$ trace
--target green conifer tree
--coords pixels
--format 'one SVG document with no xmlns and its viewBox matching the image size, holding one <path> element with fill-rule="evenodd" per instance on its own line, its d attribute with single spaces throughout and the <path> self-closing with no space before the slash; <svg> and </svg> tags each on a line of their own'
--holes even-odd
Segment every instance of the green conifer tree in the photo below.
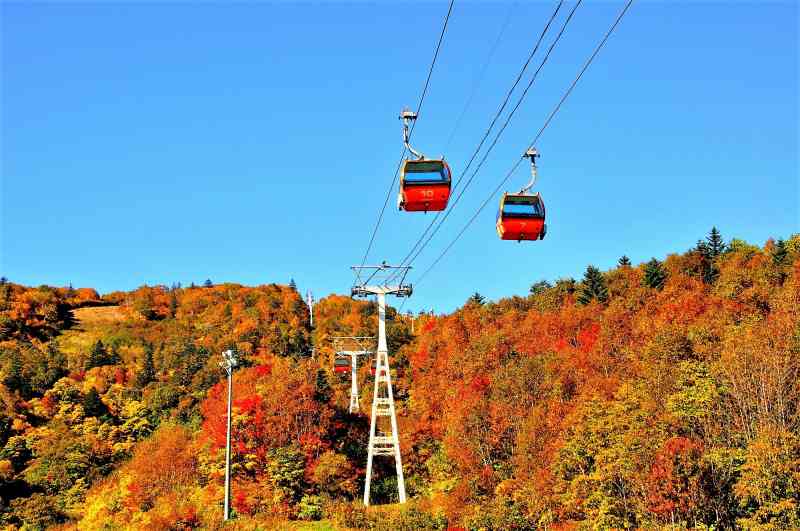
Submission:
<svg viewBox="0 0 800 531">
<path fill-rule="evenodd" d="M 30 390 L 29 384 L 23 373 L 23 364 L 21 356 L 18 351 L 13 351 L 10 357 L 10 362 L 3 382 L 7 388 L 13 391 L 17 391 L 24 396 L 26 396 Z"/>
<path fill-rule="evenodd" d="M 550 283 L 544 279 L 533 284 L 529 290 L 531 295 L 537 295 L 544 292 L 552 287 Z"/>
<path fill-rule="evenodd" d="M 101 340 L 99 340 L 94 344 L 85 367 L 86 370 L 96 367 L 110 364 L 109 363 L 107 350 Z"/>
<path fill-rule="evenodd" d="M 188 342 L 184 345 L 182 354 L 180 356 L 180 365 L 176 371 L 173 378 L 179 385 L 186 386 L 193 386 L 193 381 L 197 373 L 205 366 L 210 354 L 204 347 L 196 347 L 193 342 Z"/>
<path fill-rule="evenodd" d="M 101 400 L 99 395 L 96 389 L 93 386 L 84 397 L 82 405 L 83 405 L 85 415 L 88 417 L 99 417 L 105 414 L 108 410 Z"/>
<path fill-rule="evenodd" d="M 693 252 L 697 253 L 701 258 L 700 271 L 698 272 L 701 276 L 705 284 L 713 284 L 719 274 L 719 270 L 714 263 L 714 258 L 719 255 L 724 246 L 719 233 L 716 228 L 712 228 L 713 238 L 715 242 L 713 246 L 709 241 L 700 240 L 699 239 Z M 710 234 L 709 239 L 712 239 Z"/>
<path fill-rule="evenodd" d="M 589 264 L 584 275 L 577 301 L 584 305 L 588 304 L 593 300 L 597 300 L 600 302 L 606 302 L 608 299 L 608 290 L 605 279 L 599 269 Z"/>
<path fill-rule="evenodd" d="M 778 282 L 782 285 L 788 277 L 788 274 L 785 267 L 788 261 L 788 250 L 785 241 L 780 238 L 776 243 L 772 253 L 772 260 L 777 272 Z"/>
<path fill-rule="evenodd" d="M 709 255 L 712 260 L 726 251 L 726 246 L 724 242 L 720 233 L 714 225 L 711 230 L 707 239 L 707 246 Z"/>
<path fill-rule="evenodd" d="M 315 386 L 314 399 L 318 402 L 323 403 L 327 403 L 330 399 L 332 395 L 332 390 L 325 370 L 321 368 L 317 370 Z"/>
<path fill-rule="evenodd" d="M 485 297 L 483 297 L 480 293 L 476 292 L 471 296 L 470 296 L 467 302 L 468 305 L 476 305 L 481 306 L 483 305 L 485 301 Z"/>
<path fill-rule="evenodd" d="M 663 289 L 667 276 L 667 272 L 663 267 L 662 263 L 655 258 L 653 258 L 645 264 L 644 271 L 643 284 L 648 287 L 659 290 Z"/>
<path fill-rule="evenodd" d="M 629 258 L 625 255 L 623 255 L 618 261 L 618 265 L 621 267 L 629 267 L 631 266 L 631 262 Z"/>
<path fill-rule="evenodd" d="M 136 377 L 135 383 L 138 388 L 143 388 L 151 382 L 155 380 L 156 371 L 155 370 L 153 356 L 153 346 L 147 342 L 144 347 L 144 360 L 141 368 Z"/>
<path fill-rule="evenodd" d="M 296 291 L 297 290 L 297 286 L 295 280 L 292 278 L 290 279 L 289 288 Z"/>
<path fill-rule="evenodd" d="M 110 349 L 107 353 L 107 363 L 105 364 L 112 365 L 116 365 L 121 364 L 122 360 L 116 345 L 112 345 Z"/>
<path fill-rule="evenodd" d="M 785 265 L 787 260 L 788 252 L 785 241 L 783 239 L 779 239 L 775 244 L 772 254 L 773 264 L 780 266 Z"/>
<path fill-rule="evenodd" d="M 209 288 L 213 287 L 214 284 L 213 283 L 210 279 L 206 279 L 203 285 L 205 288 Z"/>
</svg>

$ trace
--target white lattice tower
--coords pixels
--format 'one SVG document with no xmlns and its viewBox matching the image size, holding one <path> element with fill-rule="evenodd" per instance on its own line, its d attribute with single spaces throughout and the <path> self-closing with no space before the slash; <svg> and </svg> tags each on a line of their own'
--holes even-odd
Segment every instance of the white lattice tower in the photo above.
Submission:
<svg viewBox="0 0 800 531">
<path fill-rule="evenodd" d="M 368 349 L 368 344 L 373 344 L 374 337 L 358 336 L 338 336 L 333 338 L 337 358 L 345 357 L 350 358 L 351 368 L 351 383 L 349 413 L 357 413 L 360 409 L 360 396 L 357 373 L 359 356 L 370 357 L 374 352 Z M 356 350 L 348 349 L 346 345 L 357 345 Z"/>
<path fill-rule="evenodd" d="M 309 313 L 310 325 L 312 328 L 314 325 L 314 316 L 313 311 L 314 301 L 314 297 L 312 292 L 309 288 L 307 291 L 307 305 L 309 309 Z"/>
<path fill-rule="evenodd" d="M 380 266 L 353 268 L 357 272 L 357 285 L 351 290 L 354 296 L 376 295 L 378 308 L 378 344 L 375 362 L 374 388 L 370 422 L 370 430 L 364 495 L 363 500 L 365 505 L 369 505 L 373 461 L 375 456 L 394 456 L 397 478 L 399 503 L 406 503 L 406 495 L 399 440 L 399 432 L 396 416 L 386 336 L 386 294 L 393 294 L 401 297 L 411 295 L 412 289 L 410 285 L 403 285 L 402 283 L 408 268 L 394 268 L 384 264 Z M 372 285 L 363 285 L 382 275 L 389 279 L 397 279 L 397 285 L 378 284 Z M 358 285 L 361 274 L 364 269 L 373 271 L 362 285 Z"/>
</svg>

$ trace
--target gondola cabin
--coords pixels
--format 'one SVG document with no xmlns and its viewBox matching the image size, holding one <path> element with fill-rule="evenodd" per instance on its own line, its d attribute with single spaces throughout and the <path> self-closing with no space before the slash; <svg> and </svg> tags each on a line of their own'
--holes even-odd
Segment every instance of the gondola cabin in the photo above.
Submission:
<svg viewBox="0 0 800 531">
<path fill-rule="evenodd" d="M 445 209 L 449 199 L 451 187 L 451 171 L 449 165 L 443 160 L 431 159 L 403 160 L 400 175 L 400 189 L 398 199 L 398 207 L 402 210 L 413 212 L 441 211 Z"/>
<path fill-rule="evenodd" d="M 496 223 L 497 235 L 503 240 L 527 241 L 540 240 L 545 237 L 547 227 L 545 223 L 545 207 L 540 194 L 510 194 L 506 193 L 501 200 Z"/>
<path fill-rule="evenodd" d="M 351 368 L 351 361 L 346 358 L 341 357 L 334 360 L 334 372 L 339 373 L 345 373 L 350 372 Z"/>
</svg>

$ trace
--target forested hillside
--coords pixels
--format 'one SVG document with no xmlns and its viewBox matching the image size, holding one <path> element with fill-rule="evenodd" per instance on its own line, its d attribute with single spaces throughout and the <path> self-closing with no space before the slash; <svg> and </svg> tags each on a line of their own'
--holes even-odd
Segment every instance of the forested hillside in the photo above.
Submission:
<svg viewBox="0 0 800 531">
<path fill-rule="evenodd" d="M 92 289 L 25 287 L 3 280 L 0 291 L 0 522 L 9 528 L 146 529 L 221 528 L 225 432 L 225 388 L 219 363 L 221 350 L 234 347 L 243 361 L 234 374 L 233 527 L 241 529 L 421 529 L 546 529 L 667 527 L 785 529 L 800 528 L 800 443 L 798 403 L 800 363 L 800 236 L 755 246 L 736 239 L 726 244 L 716 231 L 690 251 L 636 265 L 625 257 L 607 272 L 589 265 L 583 279 L 534 282 L 529 293 L 489 303 L 477 293 L 452 315 L 402 315 L 391 309 L 388 329 L 409 504 L 396 506 L 393 463 L 379 459 L 370 509 L 361 506 L 369 418 L 347 414 L 349 379 L 332 373 L 332 336 L 376 334 L 376 305 L 333 294 L 317 303 L 312 330 L 304 301 L 292 286 L 258 286 L 148 287 L 101 296 Z M 362 405 L 371 402 L 370 373 L 361 366 Z"/>
</svg>

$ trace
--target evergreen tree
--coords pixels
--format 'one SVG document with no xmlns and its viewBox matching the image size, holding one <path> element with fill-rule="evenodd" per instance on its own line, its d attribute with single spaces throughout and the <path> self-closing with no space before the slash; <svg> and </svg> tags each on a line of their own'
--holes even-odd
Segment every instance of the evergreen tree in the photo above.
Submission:
<svg viewBox="0 0 800 531">
<path fill-rule="evenodd" d="M 480 293 L 476 292 L 468 299 L 467 304 L 470 305 L 476 305 L 481 306 L 483 305 L 485 301 L 485 297 L 483 297 Z"/>
<path fill-rule="evenodd" d="M 719 275 L 719 271 L 714 262 L 714 258 L 719 255 L 721 248 L 724 248 L 724 244 L 721 241 L 721 237 L 714 227 L 711 234 L 715 234 L 714 238 L 715 242 L 713 245 L 708 241 L 700 240 L 699 239 L 693 252 L 697 253 L 701 258 L 700 271 L 698 272 L 702 277 L 704 283 L 709 284 L 713 284 Z M 709 239 L 712 239 L 710 234 Z"/>
<path fill-rule="evenodd" d="M 297 286 L 295 280 L 292 278 L 290 279 L 289 288 L 296 291 L 297 290 Z"/>
<path fill-rule="evenodd" d="M 209 356 L 209 352 L 203 347 L 197 347 L 191 342 L 187 342 L 183 348 L 183 352 L 179 355 L 180 365 L 174 374 L 174 378 L 180 386 L 193 386 L 193 381 L 197 373 L 205 366 Z"/>
<path fill-rule="evenodd" d="M 779 239 L 776 243 L 774 248 L 772 254 L 773 263 L 778 266 L 781 266 L 785 264 L 787 260 L 788 252 L 784 239 Z"/>
<path fill-rule="evenodd" d="M 315 385 L 314 399 L 318 402 L 323 403 L 327 403 L 330 399 L 332 395 L 331 387 L 328 381 L 327 375 L 324 369 L 321 368 L 317 370 Z"/>
<path fill-rule="evenodd" d="M 142 367 L 136 377 L 135 383 L 138 388 L 143 388 L 151 382 L 155 380 L 155 370 L 153 358 L 153 347 L 151 344 L 147 343 L 144 348 L 144 359 Z"/>
<path fill-rule="evenodd" d="M 21 356 L 19 352 L 13 351 L 8 369 L 3 382 L 7 388 L 13 391 L 17 391 L 24 396 L 28 394 L 30 387 L 28 382 L 23 373 L 23 364 Z"/>
<path fill-rule="evenodd" d="M 629 267 L 631 266 L 631 262 L 629 258 L 625 255 L 619 258 L 618 263 L 619 267 Z"/>
<path fill-rule="evenodd" d="M 535 283 L 531 286 L 530 290 L 530 294 L 535 295 L 542 293 L 553 286 L 546 280 L 542 280 Z"/>
<path fill-rule="evenodd" d="M 213 284 L 211 280 L 210 279 L 206 279 L 203 285 L 205 288 L 209 288 L 213 287 Z"/>
<path fill-rule="evenodd" d="M 88 417 L 99 417 L 103 415 L 107 412 L 107 408 L 102 402 L 96 389 L 93 386 L 84 397 L 82 405 L 83 405 L 85 415 Z"/>
<path fill-rule="evenodd" d="M 667 273 L 660 261 L 653 257 L 650 261 L 645 264 L 644 271 L 643 284 L 648 287 L 659 290 L 663 288 L 667 277 Z"/>
<path fill-rule="evenodd" d="M 100 339 L 94 344 L 85 367 L 86 370 L 97 367 L 109 364 L 108 354 L 104 345 Z"/>
<path fill-rule="evenodd" d="M 107 354 L 107 363 L 105 364 L 112 365 L 117 365 L 122 362 L 121 357 L 117 348 L 116 345 L 112 345 L 110 349 Z"/>
<path fill-rule="evenodd" d="M 719 275 L 719 269 L 713 263 L 709 263 L 704 272 L 703 277 L 703 281 L 707 284 L 711 285 L 716 281 Z"/>
<path fill-rule="evenodd" d="M 47 344 L 45 357 L 41 360 L 40 365 L 29 380 L 29 383 L 35 393 L 42 395 L 56 383 L 61 378 L 68 374 L 67 367 L 67 359 L 64 353 L 60 350 L 56 341 L 52 341 Z"/>
<path fill-rule="evenodd" d="M 581 290 L 577 300 L 581 304 L 586 305 L 595 299 L 602 303 L 608 301 L 608 291 L 605 279 L 599 269 L 589 264 L 583 278 L 581 285 Z"/>
<path fill-rule="evenodd" d="M 784 267 L 788 261 L 788 250 L 783 239 L 778 239 L 772 252 L 772 257 L 773 263 L 777 270 L 779 283 L 782 285 L 788 277 L 788 274 Z"/>
<path fill-rule="evenodd" d="M 709 256 L 712 260 L 726 251 L 726 246 L 719 231 L 713 226 L 707 238 L 707 245 Z"/>
</svg>

